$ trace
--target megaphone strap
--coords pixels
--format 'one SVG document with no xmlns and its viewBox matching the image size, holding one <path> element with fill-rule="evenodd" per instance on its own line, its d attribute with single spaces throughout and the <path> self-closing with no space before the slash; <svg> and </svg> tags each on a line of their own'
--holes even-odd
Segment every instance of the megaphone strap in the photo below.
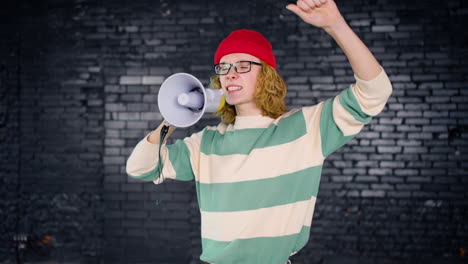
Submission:
<svg viewBox="0 0 468 264">
<path fill-rule="evenodd" d="M 162 177 L 161 182 L 164 180 L 163 171 L 163 162 L 161 156 L 161 148 L 163 144 L 165 138 L 168 132 L 169 128 L 169 126 L 163 125 L 160 132 L 160 139 L 159 143 L 158 158 L 157 170 L 156 171 L 157 177 Z"/>
</svg>

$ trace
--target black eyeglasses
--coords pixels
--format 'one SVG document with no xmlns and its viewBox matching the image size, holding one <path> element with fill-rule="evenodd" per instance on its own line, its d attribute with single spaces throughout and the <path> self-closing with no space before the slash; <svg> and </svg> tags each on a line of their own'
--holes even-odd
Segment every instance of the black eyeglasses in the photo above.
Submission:
<svg viewBox="0 0 468 264">
<path fill-rule="evenodd" d="M 234 70 L 238 73 L 246 73 L 251 71 L 251 66 L 252 64 L 260 66 L 262 66 L 262 64 L 257 62 L 249 61 L 239 61 L 237 62 L 232 64 L 226 63 L 221 63 L 214 65 L 214 69 L 216 74 L 219 75 L 227 75 L 230 70 L 232 66 L 234 66 Z"/>
</svg>

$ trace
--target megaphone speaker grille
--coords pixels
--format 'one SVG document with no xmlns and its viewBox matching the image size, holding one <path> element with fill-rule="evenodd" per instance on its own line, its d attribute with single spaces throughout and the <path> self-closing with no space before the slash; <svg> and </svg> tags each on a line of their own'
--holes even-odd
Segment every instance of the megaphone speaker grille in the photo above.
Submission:
<svg viewBox="0 0 468 264">
<path fill-rule="evenodd" d="M 183 73 L 177 73 L 167 78 L 161 86 L 158 96 L 158 106 L 161 114 L 164 118 L 167 121 L 172 125 L 179 127 L 187 127 L 196 123 L 203 115 L 203 111 L 194 111 L 190 108 L 179 104 L 178 101 L 179 94 L 188 93 L 195 89 L 200 88 L 201 90 L 203 86 L 199 80 L 189 74 Z"/>
<path fill-rule="evenodd" d="M 177 73 L 170 76 L 162 83 L 158 96 L 158 105 L 161 115 L 172 125 L 179 127 L 187 127 L 192 125 L 199 121 L 205 112 L 205 111 L 212 112 L 219 108 L 222 102 L 223 94 L 222 90 L 218 89 L 210 89 L 204 88 L 202 84 L 198 79 L 191 75 L 186 73 Z"/>
</svg>

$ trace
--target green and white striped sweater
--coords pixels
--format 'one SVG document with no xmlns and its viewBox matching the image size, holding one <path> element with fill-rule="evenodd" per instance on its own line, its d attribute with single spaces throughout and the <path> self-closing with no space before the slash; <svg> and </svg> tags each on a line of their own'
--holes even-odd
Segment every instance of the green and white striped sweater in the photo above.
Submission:
<svg viewBox="0 0 468 264">
<path fill-rule="evenodd" d="M 391 93 L 392 86 L 383 69 L 377 77 L 369 81 L 360 80 L 356 75 L 356 83 L 333 98 L 313 106 L 290 111 L 276 119 L 263 116 L 237 116 L 234 125 L 221 123 L 216 127 L 207 127 L 201 131 L 172 145 L 163 146 L 163 177 L 178 180 L 195 180 L 198 200 L 201 216 L 202 255 L 200 259 L 209 263 L 228 264 L 256 264 L 261 263 L 282 264 L 293 254 L 305 246 L 308 241 L 324 158 L 355 136 L 370 119 L 382 110 Z M 146 181 L 153 181 L 157 184 L 163 182 L 156 173 L 158 146 L 150 143 L 145 138 L 138 143 L 127 162 L 127 173 L 132 177 Z"/>
</svg>

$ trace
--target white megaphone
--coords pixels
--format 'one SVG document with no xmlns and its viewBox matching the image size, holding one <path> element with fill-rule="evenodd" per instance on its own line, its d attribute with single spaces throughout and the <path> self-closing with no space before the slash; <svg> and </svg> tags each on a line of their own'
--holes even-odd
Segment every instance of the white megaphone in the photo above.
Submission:
<svg viewBox="0 0 468 264">
<path fill-rule="evenodd" d="M 215 89 L 205 88 L 197 78 L 187 73 L 177 73 L 168 77 L 161 85 L 158 95 L 158 106 L 161 114 L 166 121 L 171 125 L 179 127 L 188 127 L 199 121 L 205 112 L 213 112 L 222 107 L 225 101 L 223 95 L 223 91 L 220 89 Z"/>
</svg>

